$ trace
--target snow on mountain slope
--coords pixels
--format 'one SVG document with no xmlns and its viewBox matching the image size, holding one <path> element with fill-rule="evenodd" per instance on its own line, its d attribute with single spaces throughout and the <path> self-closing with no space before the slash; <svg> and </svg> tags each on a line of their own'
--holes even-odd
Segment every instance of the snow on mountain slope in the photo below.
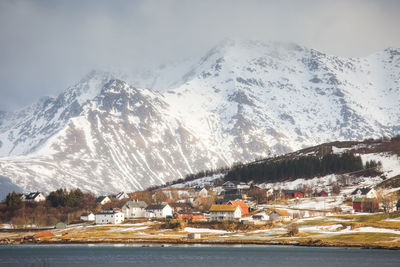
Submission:
<svg viewBox="0 0 400 267">
<path fill-rule="evenodd" d="M 211 50 L 201 59 L 185 61 L 175 65 L 171 64 L 152 72 L 131 75 L 124 79 L 134 86 L 138 84 L 151 89 L 136 89 L 120 79 L 125 75 L 93 72 L 76 85 L 66 90 L 56 98 L 45 98 L 29 107 L 14 113 L 0 113 L 0 171 L 0 175 L 7 177 L 25 190 L 39 190 L 48 191 L 62 186 L 68 188 L 79 187 L 99 193 L 134 190 L 180 178 L 188 173 L 231 164 L 236 161 L 247 161 L 276 154 L 281 154 L 320 143 L 336 140 L 358 140 L 385 135 L 389 136 L 400 133 L 400 50 L 391 48 L 363 58 L 342 58 L 328 55 L 295 44 L 265 43 L 254 41 L 235 41 L 227 40 Z"/>
<path fill-rule="evenodd" d="M 47 191 L 60 187 L 73 188 L 78 187 L 98 193 L 106 193 L 124 190 L 144 189 L 149 186 L 162 183 L 172 177 L 180 177 L 195 170 L 206 168 L 212 168 L 226 163 L 216 154 L 208 149 L 185 127 L 184 123 L 177 118 L 169 116 L 169 105 L 165 103 L 162 96 L 148 90 L 138 90 L 119 80 L 110 80 L 103 88 L 100 94 L 92 100 L 84 104 L 80 115 L 69 119 L 67 126 L 49 139 L 40 150 L 32 154 L 0 159 L 0 168 L 3 175 L 10 178 L 27 191 L 39 189 Z"/>
<path fill-rule="evenodd" d="M 91 72 L 76 85 L 66 90 L 56 98 L 46 97 L 28 107 L 14 113 L 10 112 L 4 115 L 5 119 L 2 122 L 0 117 L 0 156 L 24 155 L 34 151 L 45 143 L 47 139 L 65 127 L 69 121 L 69 119 L 79 115 L 82 111 L 82 105 L 87 101 L 95 97 L 102 86 L 112 78 L 111 74 L 98 72 Z"/>
<path fill-rule="evenodd" d="M 187 120 L 205 136 L 211 132 L 214 143 L 223 143 L 231 160 L 244 159 L 251 157 L 265 156 L 271 153 L 283 153 L 329 140 L 361 139 L 367 136 L 374 137 L 392 134 L 400 130 L 399 112 L 397 108 L 400 104 L 400 93 L 398 85 L 400 57 L 394 50 L 388 50 L 364 59 L 345 59 L 327 55 L 295 45 L 267 44 L 256 42 L 235 42 L 229 41 L 214 49 L 202 59 L 196 69 L 191 70 L 182 79 L 182 85 L 165 93 L 167 100 L 179 113 L 183 106 Z M 203 125 L 209 125 L 212 131 L 204 129 Z M 375 69 L 376 75 L 371 75 Z"/>
</svg>

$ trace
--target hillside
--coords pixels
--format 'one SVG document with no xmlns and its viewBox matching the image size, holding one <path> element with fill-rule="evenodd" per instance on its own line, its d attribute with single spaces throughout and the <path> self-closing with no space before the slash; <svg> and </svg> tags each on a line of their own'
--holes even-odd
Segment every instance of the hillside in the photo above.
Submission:
<svg viewBox="0 0 400 267">
<path fill-rule="evenodd" d="M 46 192 L 62 187 L 71 188 L 78 187 L 98 193 L 137 190 L 182 178 L 187 174 L 267 157 L 283 154 L 333 140 L 360 140 L 385 136 L 394 136 L 400 132 L 400 70 L 400 50 L 391 48 L 363 58 L 342 58 L 326 54 L 294 44 L 264 43 L 253 41 L 236 41 L 228 40 L 216 46 L 201 58 L 168 65 L 164 68 L 149 72 L 144 76 L 138 73 L 128 75 L 94 71 L 55 98 L 47 97 L 19 111 L 0 114 L 0 175 L 22 191 L 40 190 Z"/>
<path fill-rule="evenodd" d="M 238 163 L 231 167 L 213 171 L 204 171 L 194 174 L 188 175 L 183 179 L 168 183 L 167 186 L 180 187 L 192 187 L 213 184 L 219 184 L 223 181 L 234 181 L 251 182 L 255 184 L 263 184 L 274 187 L 286 185 L 292 188 L 301 184 L 320 182 L 322 186 L 328 182 L 330 186 L 336 180 L 346 177 L 354 182 L 362 180 L 377 187 L 386 189 L 399 188 L 400 160 L 400 136 L 389 139 L 372 139 L 361 141 L 338 141 L 322 144 L 279 156 L 266 158 L 247 163 Z"/>
</svg>

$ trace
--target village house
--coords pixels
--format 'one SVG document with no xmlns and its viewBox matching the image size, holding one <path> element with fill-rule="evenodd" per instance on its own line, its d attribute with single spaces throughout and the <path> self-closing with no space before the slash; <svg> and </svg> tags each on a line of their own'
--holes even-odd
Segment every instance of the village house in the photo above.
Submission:
<svg viewBox="0 0 400 267">
<path fill-rule="evenodd" d="M 353 198 L 353 203 L 352 201 L 353 209 L 356 212 L 375 212 L 379 210 L 379 205 L 378 201 L 374 198 L 359 198 L 355 197 L 357 198 Z"/>
<path fill-rule="evenodd" d="M 226 204 L 231 205 L 236 205 L 240 206 L 241 210 L 241 216 L 246 215 L 249 213 L 249 208 L 245 202 L 241 201 L 230 201 Z"/>
<path fill-rule="evenodd" d="M 290 221 L 292 216 L 291 215 L 288 211 L 284 210 L 280 210 L 276 209 L 269 214 L 269 216 L 272 221 L 279 221 L 281 222 Z"/>
<path fill-rule="evenodd" d="M 224 195 L 223 198 L 218 199 L 214 201 L 214 203 L 219 205 L 221 204 L 225 204 L 229 202 L 230 201 L 234 200 L 238 201 L 241 200 L 242 195 Z"/>
<path fill-rule="evenodd" d="M 28 194 L 20 194 L 20 197 L 22 201 L 31 202 L 38 202 L 45 201 L 46 199 L 42 192 L 32 192 Z"/>
<path fill-rule="evenodd" d="M 121 192 L 119 193 L 114 197 L 118 200 L 128 199 L 130 198 L 129 195 L 124 192 Z"/>
<path fill-rule="evenodd" d="M 115 209 L 111 209 L 113 210 L 104 210 L 100 212 L 95 214 L 95 223 L 98 224 L 118 224 L 123 222 L 125 218 L 124 219 L 124 214 L 121 210 Z"/>
<path fill-rule="evenodd" d="M 232 190 L 236 190 L 237 188 L 236 189 L 236 184 L 230 181 L 228 181 L 222 184 L 222 186 L 223 190 L 228 191 Z"/>
<path fill-rule="evenodd" d="M 399 199 L 396 204 L 396 209 L 399 213 L 400 211 L 400 199 Z"/>
<path fill-rule="evenodd" d="M 245 192 L 250 189 L 250 185 L 246 184 L 248 183 L 242 182 L 240 182 L 236 184 L 236 188 L 239 192 L 241 194 Z"/>
<path fill-rule="evenodd" d="M 85 221 L 95 221 L 95 215 L 92 213 L 82 213 L 80 216 L 80 220 Z"/>
<path fill-rule="evenodd" d="M 274 190 L 273 193 L 274 199 L 287 199 L 300 198 L 304 198 L 305 196 L 304 192 L 299 190 L 283 190 L 279 189 L 281 190 Z"/>
<path fill-rule="evenodd" d="M 208 197 L 208 193 L 207 189 L 204 188 L 202 189 L 198 192 L 198 196 L 203 198 L 207 198 Z"/>
<path fill-rule="evenodd" d="M 366 198 L 373 199 L 377 198 L 377 196 L 376 191 L 372 188 L 358 188 L 354 190 L 351 195 L 352 195 L 353 200 L 357 198 L 357 199 L 362 198 Z"/>
<path fill-rule="evenodd" d="M 145 218 L 146 208 L 148 205 L 143 201 L 134 200 L 130 200 L 123 205 L 122 210 L 124 212 L 125 218 L 129 219 L 138 218 Z"/>
<path fill-rule="evenodd" d="M 233 220 L 237 220 L 241 218 L 241 210 L 240 206 L 236 205 L 219 205 L 213 204 L 209 210 L 211 218 L 212 221 Z"/>
<path fill-rule="evenodd" d="M 171 217 L 172 219 L 173 213 L 172 208 L 167 204 L 156 204 L 154 205 L 150 205 L 146 207 L 145 216 L 147 218 L 166 218 Z"/>
<path fill-rule="evenodd" d="M 250 219 L 242 220 L 243 224 L 250 225 L 266 225 L 270 218 L 269 217 L 265 212 L 257 214 L 253 215 Z"/>
<path fill-rule="evenodd" d="M 250 187 L 247 183 L 243 182 L 236 182 L 227 181 L 222 185 L 223 191 L 223 193 L 226 195 L 241 195 L 250 189 Z"/>
<path fill-rule="evenodd" d="M 104 205 L 111 202 L 111 199 L 107 196 L 101 196 L 97 198 L 96 201 L 98 203 L 102 205 Z"/>
</svg>

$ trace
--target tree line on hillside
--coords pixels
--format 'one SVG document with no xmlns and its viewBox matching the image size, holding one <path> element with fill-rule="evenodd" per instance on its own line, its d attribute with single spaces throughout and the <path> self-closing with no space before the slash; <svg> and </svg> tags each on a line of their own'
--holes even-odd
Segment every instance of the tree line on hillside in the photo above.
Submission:
<svg viewBox="0 0 400 267">
<path fill-rule="evenodd" d="M 239 181 L 247 182 L 251 181 L 258 182 L 277 182 L 289 179 L 306 178 L 311 178 L 317 176 L 322 176 L 335 173 L 338 174 L 363 170 L 364 167 L 360 156 L 356 156 L 351 153 L 345 153 L 341 154 L 328 154 L 320 158 L 315 156 L 302 156 L 295 159 L 289 159 L 278 161 L 267 161 L 259 163 L 235 166 L 225 175 L 224 180 Z M 378 164 L 376 163 L 368 163 L 371 164 Z"/>
<path fill-rule="evenodd" d="M 114 203 L 109 203 L 102 207 L 97 203 L 94 194 L 84 193 L 79 189 L 73 189 L 69 191 L 65 189 L 59 189 L 52 192 L 50 192 L 45 201 L 39 202 L 23 202 L 19 193 L 13 192 L 8 194 L 4 202 L 0 204 L 0 223 L 10 223 L 14 227 L 18 228 L 25 227 L 54 226 L 57 222 L 62 221 L 68 223 L 74 221 L 79 221 L 81 213 L 89 211 L 94 212 L 114 206 Z"/>
<path fill-rule="evenodd" d="M 188 174 L 183 178 L 182 178 L 168 182 L 163 185 L 157 186 L 153 186 L 146 189 L 151 191 L 170 186 L 191 181 L 202 178 L 211 176 L 222 173 L 226 173 L 229 169 L 228 167 L 221 167 L 221 168 L 205 170 L 203 170 L 193 174 Z"/>
</svg>

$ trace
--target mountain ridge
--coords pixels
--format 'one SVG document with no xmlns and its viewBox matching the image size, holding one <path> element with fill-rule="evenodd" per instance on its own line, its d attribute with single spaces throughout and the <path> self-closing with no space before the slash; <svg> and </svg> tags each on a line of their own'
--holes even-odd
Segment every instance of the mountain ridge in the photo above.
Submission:
<svg viewBox="0 0 400 267">
<path fill-rule="evenodd" d="M 238 161 L 250 161 L 256 158 L 282 154 L 320 143 L 336 140 L 360 140 L 371 137 L 390 136 L 400 133 L 400 113 L 396 107 L 400 106 L 400 49 L 387 49 L 364 58 L 340 58 L 293 44 L 282 45 L 250 41 L 246 42 L 227 41 L 212 49 L 200 59 L 186 62 L 179 66 L 166 66 L 163 74 L 140 80 L 140 75 L 126 75 L 95 71 L 90 73 L 74 86 L 68 88 L 55 98 L 45 98 L 18 112 L 0 115 L 0 175 L 8 177 L 17 185 L 26 190 L 38 190 L 49 191 L 62 186 L 69 188 L 78 187 L 98 193 L 115 192 L 121 190 L 135 190 L 173 180 L 201 170 L 226 166 Z M 136 83 L 149 89 L 132 87 Z"/>
</svg>

